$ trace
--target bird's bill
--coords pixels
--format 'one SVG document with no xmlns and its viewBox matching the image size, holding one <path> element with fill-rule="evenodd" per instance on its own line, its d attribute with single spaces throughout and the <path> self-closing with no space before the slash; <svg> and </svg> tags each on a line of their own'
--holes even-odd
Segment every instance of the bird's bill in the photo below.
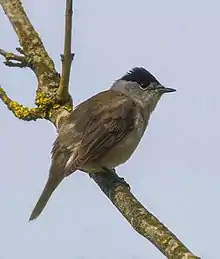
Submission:
<svg viewBox="0 0 220 259">
<path fill-rule="evenodd" d="M 161 85 L 158 85 L 156 89 L 158 89 L 158 90 L 162 92 L 160 93 L 169 93 L 177 91 L 175 90 L 177 89 L 165 87 Z"/>
<path fill-rule="evenodd" d="M 165 87 L 161 90 L 165 93 L 175 92 L 177 90 L 172 88 L 167 88 Z"/>
</svg>

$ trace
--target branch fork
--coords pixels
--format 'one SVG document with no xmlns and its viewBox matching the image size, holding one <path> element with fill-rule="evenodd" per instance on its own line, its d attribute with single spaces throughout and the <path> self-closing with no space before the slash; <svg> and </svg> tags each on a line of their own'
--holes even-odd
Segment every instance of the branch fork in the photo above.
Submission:
<svg viewBox="0 0 220 259">
<path fill-rule="evenodd" d="M 0 49 L 0 55 L 4 57 L 5 59 L 5 61 L 3 62 L 6 66 L 11 67 L 27 68 L 33 69 L 33 67 L 32 58 L 26 56 L 21 48 L 17 48 L 17 52 L 18 51 L 23 55 L 18 55 L 11 52 L 7 52 L 2 49 Z M 14 62 L 15 61 L 17 62 Z"/>
</svg>

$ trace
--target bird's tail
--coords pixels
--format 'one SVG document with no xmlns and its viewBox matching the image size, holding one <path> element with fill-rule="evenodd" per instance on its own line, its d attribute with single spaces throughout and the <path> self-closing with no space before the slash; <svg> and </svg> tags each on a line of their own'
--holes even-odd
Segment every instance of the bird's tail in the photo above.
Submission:
<svg viewBox="0 0 220 259">
<path fill-rule="evenodd" d="M 60 175 L 50 175 L 47 181 L 43 191 L 38 201 L 33 210 L 29 219 L 29 221 L 31 221 L 37 218 L 41 213 L 45 207 L 49 199 L 54 191 L 61 182 L 63 180 L 64 176 L 59 174 Z"/>
</svg>

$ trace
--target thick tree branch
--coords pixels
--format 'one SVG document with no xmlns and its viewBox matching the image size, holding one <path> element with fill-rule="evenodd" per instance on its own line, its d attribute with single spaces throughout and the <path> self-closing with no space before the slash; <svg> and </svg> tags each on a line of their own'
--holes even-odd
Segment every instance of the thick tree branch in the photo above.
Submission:
<svg viewBox="0 0 220 259">
<path fill-rule="evenodd" d="M 72 12 L 73 14 L 72 8 L 73 10 L 72 5 L 73 5 L 72 0 L 66 0 L 66 4 L 65 23 L 65 31 L 64 50 L 64 55 L 61 55 L 62 67 L 62 73 L 60 82 L 59 87 L 57 91 L 57 97 L 58 101 L 63 102 L 64 102 L 69 99 L 68 98 L 69 93 L 68 93 L 70 74 L 71 66 L 74 55 L 71 51 L 72 30 Z"/>
<path fill-rule="evenodd" d="M 20 0 L 0 0 L 0 3 L 4 11 L 12 25 L 18 37 L 20 44 L 22 48 L 16 49 L 27 58 L 25 59 L 31 60 L 31 66 L 36 76 L 38 81 L 38 85 L 35 103 L 39 109 L 39 110 L 43 112 L 42 116 L 44 117 L 46 112 L 46 119 L 49 119 L 52 123 L 57 124 L 57 116 L 61 119 L 63 115 L 66 116 L 66 110 L 68 111 L 72 110 L 72 100 L 70 96 L 69 96 L 67 101 L 61 105 L 57 103 L 56 94 L 57 90 L 59 86 L 60 78 L 59 74 L 55 69 L 54 63 L 47 53 L 39 36 L 32 25 L 23 8 L 22 4 Z"/>
<path fill-rule="evenodd" d="M 121 213 L 138 233 L 149 240 L 153 244 L 168 258 L 177 259 L 199 259 L 199 257 L 194 256 L 177 238 L 171 231 L 167 228 L 152 214 L 139 202 L 131 192 L 126 182 L 123 184 L 121 180 L 115 172 L 110 172 L 109 170 L 108 174 L 102 173 L 96 174 L 98 173 L 89 174 L 98 185 L 105 194 L 112 202 Z"/>
<path fill-rule="evenodd" d="M 25 12 L 22 5 L 21 1 L 17 0 L 6 0 L 1 3 L 3 9 L 10 21 L 18 37 L 21 46 L 22 46 L 24 54 L 33 59 L 33 63 L 36 70 L 36 76 L 41 77 L 45 69 L 55 72 L 54 64 L 52 60 L 47 53 L 39 36 L 32 25 Z"/>
<path fill-rule="evenodd" d="M 49 120 L 59 129 L 62 122 L 72 109 L 72 100 L 68 93 L 68 89 L 70 73 L 70 69 L 73 56 L 71 52 L 72 4 L 71 0 L 66 0 L 66 25 L 65 38 L 64 57 L 61 80 L 59 75 L 55 69 L 54 64 L 52 60 L 47 53 L 40 38 L 30 22 L 23 8 L 20 0 L 0 0 L 0 3 L 9 19 L 14 29 L 18 36 L 22 49 L 16 49 L 24 56 L 19 56 L 15 54 L 2 51 L 1 52 L 8 62 L 15 60 L 21 63 L 31 64 L 31 68 L 34 72 L 38 80 L 38 85 L 35 102 L 38 108 L 30 108 L 24 107 L 16 102 L 12 101 L 6 94 L 4 90 L 0 87 L 0 98 L 15 115 L 18 118 L 25 120 L 35 120 L 39 118 L 44 118 Z M 91 174 L 91 176 L 101 189 L 113 203 L 136 231 L 153 243 L 167 258 L 174 259 L 198 259 L 198 257 L 194 256 L 165 226 L 148 211 L 144 207 L 132 194 L 128 185 L 119 178 L 115 172 L 110 172 L 106 173 L 101 173 Z"/>
</svg>

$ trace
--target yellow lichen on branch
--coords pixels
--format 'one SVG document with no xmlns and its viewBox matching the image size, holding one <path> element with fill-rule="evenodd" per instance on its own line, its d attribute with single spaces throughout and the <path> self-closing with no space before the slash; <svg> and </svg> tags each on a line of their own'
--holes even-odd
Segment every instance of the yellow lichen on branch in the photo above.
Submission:
<svg viewBox="0 0 220 259">
<path fill-rule="evenodd" d="M 0 86 L 0 98 L 6 105 L 10 111 L 12 111 L 16 118 L 28 121 L 40 119 L 43 119 L 44 117 L 44 112 L 38 108 L 29 108 L 22 105 L 17 102 L 10 99 L 2 88 Z"/>
<path fill-rule="evenodd" d="M 40 119 L 45 119 L 50 120 L 54 113 L 59 113 L 63 110 L 69 113 L 73 110 L 73 107 L 71 103 L 63 105 L 57 104 L 53 104 L 51 99 L 46 97 L 42 94 L 39 93 L 37 94 L 36 103 L 38 107 L 32 108 L 27 107 L 20 104 L 16 101 L 12 100 L 6 93 L 2 87 L 0 87 L 0 98 L 10 111 L 14 114 L 16 118 L 26 121 L 28 121 Z"/>
<path fill-rule="evenodd" d="M 5 65 L 11 67 L 28 67 L 32 69 L 37 78 L 38 84 L 35 102 L 37 106 L 36 108 L 28 108 L 16 103 L 15 107 L 10 108 L 17 117 L 19 118 L 31 120 L 37 118 L 42 118 L 49 119 L 52 123 L 56 124 L 57 120 L 57 112 L 59 110 L 60 114 L 67 114 L 62 112 L 67 107 L 72 109 L 72 100 L 70 95 L 63 103 L 62 101 L 62 106 L 58 109 L 53 109 L 54 105 L 58 104 L 57 96 L 57 92 L 60 82 L 60 74 L 56 71 L 53 60 L 49 56 L 38 34 L 34 29 L 34 28 L 26 14 L 20 0 L 9 0 L 1 2 L 0 3 L 2 7 L 13 27 L 18 37 L 21 47 L 16 50 L 22 55 L 18 55 L 10 52 L 5 52 L 4 50 L 0 50 L 0 54 L 5 57 Z"/>
</svg>

